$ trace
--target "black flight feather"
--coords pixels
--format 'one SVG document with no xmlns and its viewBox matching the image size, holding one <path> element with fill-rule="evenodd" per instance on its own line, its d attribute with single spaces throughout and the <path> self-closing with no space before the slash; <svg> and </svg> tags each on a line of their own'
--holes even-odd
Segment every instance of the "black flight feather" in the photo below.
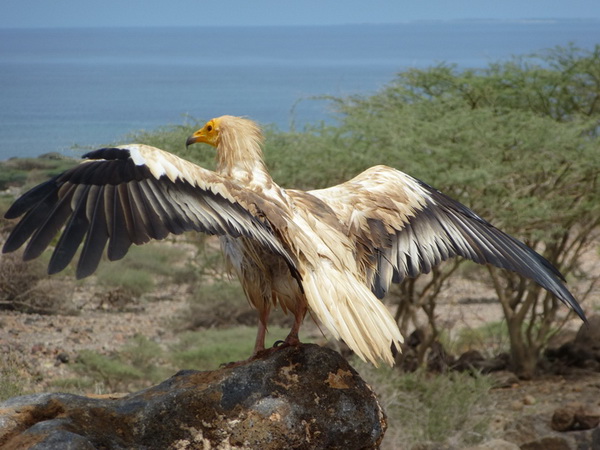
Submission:
<svg viewBox="0 0 600 450">
<path fill-rule="evenodd" d="M 45 250 L 67 220 L 71 212 L 70 202 L 72 193 L 75 189 L 71 188 L 65 196 L 56 201 L 51 211 L 47 213 L 46 217 L 39 222 L 36 230 L 33 234 L 27 245 L 23 254 L 23 259 L 26 261 L 36 258 Z"/>
<path fill-rule="evenodd" d="M 421 183 L 429 192 L 434 202 L 446 212 L 448 219 L 456 225 L 461 233 L 471 244 L 471 248 L 466 251 L 459 245 L 455 243 L 454 249 L 458 255 L 471 259 L 482 264 L 488 263 L 498 267 L 512 271 L 531 279 L 547 290 L 554 294 L 557 298 L 570 307 L 585 321 L 585 314 L 578 303 L 563 283 L 565 278 L 549 261 L 522 242 L 501 231 L 480 217 L 467 207 L 425 184 Z M 476 251 L 473 255 L 472 250 Z"/>
<path fill-rule="evenodd" d="M 111 193 L 105 195 L 111 197 L 110 205 L 107 199 L 106 204 L 110 208 L 106 216 L 110 218 L 108 231 L 110 236 L 107 252 L 107 256 L 109 260 L 113 261 L 121 259 L 125 256 L 132 243 L 132 241 L 126 227 L 126 221 L 124 211 L 124 207 L 117 187 L 110 186 Z"/>
<path fill-rule="evenodd" d="M 88 210 L 91 214 L 90 219 L 91 224 L 77 265 L 76 274 L 77 280 L 91 275 L 95 271 L 101 259 L 104 248 L 109 237 L 107 224 L 105 216 L 103 187 L 99 187 L 95 190 L 90 190 L 88 197 Z"/>
<path fill-rule="evenodd" d="M 56 180 L 57 176 L 32 188 L 15 201 L 6 212 L 4 216 L 7 219 L 14 219 L 19 217 L 32 209 L 53 194 L 57 185 Z"/>
<path fill-rule="evenodd" d="M 48 268 L 48 274 L 54 274 L 60 272 L 66 267 L 73 258 L 87 231 L 89 226 L 89 221 L 86 215 L 86 202 L 80 200 L 75 206 L 75 208 L 58 242 L 50 260 Z M 86 191 L 89 190 L 89 186 L 86 186 Z"/>
</svg>

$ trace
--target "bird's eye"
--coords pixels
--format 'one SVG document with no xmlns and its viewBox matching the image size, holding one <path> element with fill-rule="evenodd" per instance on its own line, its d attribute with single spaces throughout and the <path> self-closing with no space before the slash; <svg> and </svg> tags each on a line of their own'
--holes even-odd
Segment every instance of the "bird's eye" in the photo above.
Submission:
<svg viewBox="0 0 600 450">
<path fill-rule="evenodd" d="M 214 129 L 213 128 L 212 125 L 208 125 L 207 127 L 207 131 L 210 132 Z"/>
</svg>

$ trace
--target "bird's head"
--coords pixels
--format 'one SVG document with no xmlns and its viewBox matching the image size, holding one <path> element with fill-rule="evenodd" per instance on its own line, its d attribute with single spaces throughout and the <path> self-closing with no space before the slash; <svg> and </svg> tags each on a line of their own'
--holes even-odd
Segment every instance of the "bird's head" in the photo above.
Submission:
<svg viewBox="0 0 600 450">
<path fill-rule="evenodd" d="M 226 154 L 232 157 L 239 157 L 238 152 L 242 151 L 251 156 L 261 157 L 262 154 L 260 148 L 263 141 L 263 137 L 259 126 L 254 122 L 246 118 L 227 115 L 209 120 L 203 127 L 192 134 L 186 141 L 186 147 L 199 142 L 208 144 L 219 149 L 220 153 Z"/>
<path fill-rule="evenodd" d="M 219 142 L 220 132 L 221 118 L 214 118 L 209 121 L 200 129 L 195 132 L 187 139 L 186 143 L 186 147 L 199 142 L 208 144 L 214 147 L 217 147 Z"/>
<path fill-rule="evenodd" d="M 201 142 L 216 147 L 217 171 L 225 173 L 229 173 L 235 168 L 238 172 L 243 171 L 250 173 L 260 170 L 267 173 L 263 161 L 261 148 L 263 139 L 260 127 L 254 122 L 248 119 L 240 117 L 226 115 L 209 120 L 203 127 L 192 134 L 186 141 L 186 147 L 195 143 Z"/>
</svg>

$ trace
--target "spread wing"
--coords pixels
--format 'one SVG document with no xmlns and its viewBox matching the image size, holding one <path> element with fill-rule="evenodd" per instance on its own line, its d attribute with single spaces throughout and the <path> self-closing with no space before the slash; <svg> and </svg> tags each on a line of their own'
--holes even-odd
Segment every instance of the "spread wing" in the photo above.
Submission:
<svg viewBox="0 0 600 450">
<path fill-rule="evenodd" d="M 244 236 L 255 239 L 275 253 L 284 257 L 294 275 L 296 264 L 278 238 L 272 224 L 258 205 L 264 205 L 265 201 L 259 194 L 241 189 L 224 177 L 156 148 L 137 144 L 121 148 L 105 148 L 84 155 L 85 161 L 71 169 L 33 188 L 18 199 L 6 213 L 5 218 L 23 217 L 13 230 L 4 245 L 3 252 L 10 252 L 19 248 L 28 241 L 24 253 L 24 260 L 36 258 L 46 249 L 60 230 L 65 226 L 52 255 L 48 269 L 51 274 L 63 270 L 73 258 L 80 244 L 84 242 L 77 266 L 76 277 L 81 278 L 94 273 L 106 246 L 109 260 L 118 260 L 126 254 L 131 244 L 143 244 L 152 239 L 163 239 L 168 235 L 193 230 L 217 235 Z M 277 210 L 277 205 L 271 205 L 273 217 L 280 218 L 286 214 Z"/>
<path fill-rule="evenodd" d="M 523 243 L 494 227 L 465 206 L 450 198 L 426 184 L 392 168 L 381 166 L 376 166 L 360 174 L 352 180 L 334 187 L 309 192 L 329 205 L 336 213 L 356 242 L 358 258 L 363 258 L 372 291 L 380 298 L 384 296 L 392 282 L 399 283 L 406 277 L 414 277 L 421 273 L 428 273 L 432 267 L 451 257 L 461 256 L 481 264 L 489 264 L 518 273 L 535 281 L 577 312 L 580 317 L 585 320 L 582 309 L 563 283 L 563 277 L 551 263 Z"/>
</svg>

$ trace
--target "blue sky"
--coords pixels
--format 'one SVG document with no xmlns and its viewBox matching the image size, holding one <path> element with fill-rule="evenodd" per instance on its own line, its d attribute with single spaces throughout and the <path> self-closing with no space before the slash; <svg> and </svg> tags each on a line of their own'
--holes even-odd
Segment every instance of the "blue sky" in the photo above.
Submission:
<svg viewBox="0 0 600 450">
<path fill-rule="evenodd" d="M 100 1 L 72 0 L 1 0 L 0 5 L 0 27 L 18 27 L 163 26 L 280 25 L 316 25 L 362 23 L 389 23 L 422 20 L 555 18 L 600 18 L 600 0 L 409 0 L 223 0 L 204 1 L 200 0 L 104 0 Z"/>
</svg>

